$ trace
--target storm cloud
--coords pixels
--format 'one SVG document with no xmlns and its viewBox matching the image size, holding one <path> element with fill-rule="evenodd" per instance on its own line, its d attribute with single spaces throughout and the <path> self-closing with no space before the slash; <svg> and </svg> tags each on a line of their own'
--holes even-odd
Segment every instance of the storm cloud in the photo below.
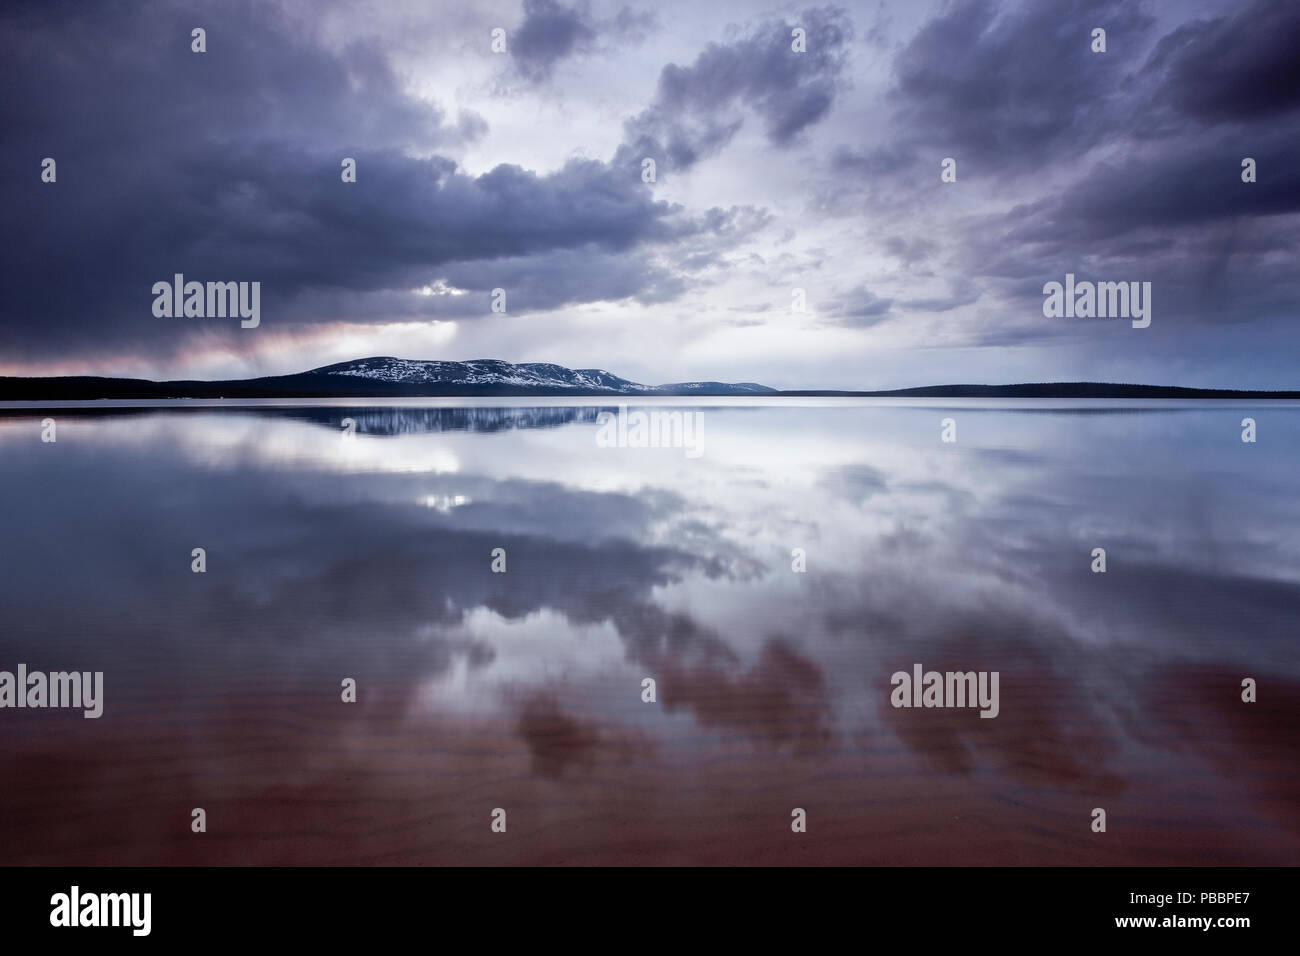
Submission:
<svg viewBox="0 0 1300 956">
<path fill-rule="evenodd" d="M 1294 388 L 1300 235 L 1299 9 L 1289 4 L 1082 2 L 976 2 L 812 7 L 775 16 L 744 2 L 642 6 L 615 0 L 504 0 L 483 5 L 393 3 L 363 19 L 348 3 L 218 3 L 165 2 L 134 5 L 10 4 L 0 16 L 9 91 L 3 101 L 0 373 L 84 372 L 178 377 L 296 370 L 364 354 L 411 354 L 435 327 L 450 359 L 480 356 L 603 367 L 641 380 L 755 380 L 782 387 L 888 387 L 936 382 L 1101 378 L 1122 362 L 1129 378 L 1171 384 Z M 1142 335 L 1042 316 L 1042 286 L 1072 272 L 1085 279 L 1153 282 L 1155 319 Z M 151 286 L 178 273 L 199 281 L 261 281 L 264 322 L 254 333 L 227 322 L 153 317 Z M 489 298 L 498 287 L 508 292 L 509 315 L 493 314 Z M 808 313 L 791 312 L 791 289 L 806 290 Z M 191 52 L 194 27 L 206 30 L 206 53 Z M 494 28 L 506 29 L 507 53 L 492 52 Z M 41 181 L 44 158 L 57 161 L 57 181 Z M 341 179 L 344 158 L 356 161 L 356 182 Z M 1093 51 L 1095 29 L 1106 30 L 1106 52 Z M 942 161 L 952 159 L 955 182 L 940 179 Z M 1255 182 L 1242 181 L 1244 160 L 1254 160 Z"/>
</svg>

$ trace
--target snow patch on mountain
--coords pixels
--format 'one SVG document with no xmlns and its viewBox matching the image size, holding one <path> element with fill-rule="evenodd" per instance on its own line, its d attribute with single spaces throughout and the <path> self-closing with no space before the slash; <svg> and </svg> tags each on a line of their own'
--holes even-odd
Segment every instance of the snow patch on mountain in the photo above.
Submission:
<svg viewBox="0 0 1300 956">
<path fill-rule="evenodd" d="M 437 384 L 482 385 L 527 388 L 552 388 L 627 394 L 649 395 L 685 391 L 704 391 L 767 392 L 773 389 L 752 383 L 729 384 L 710 382 L 649 386 L 627 380 L 603 369 L 572 369 L 549 363 L 527 363 L 517 364 L 488 359 L 465 361 L 412 360 L 389 357 L 372 357 L 314 369 L 315 373 L 362 378 L 370 380 L 409 385 L 433 385 Z"/>
</svg>

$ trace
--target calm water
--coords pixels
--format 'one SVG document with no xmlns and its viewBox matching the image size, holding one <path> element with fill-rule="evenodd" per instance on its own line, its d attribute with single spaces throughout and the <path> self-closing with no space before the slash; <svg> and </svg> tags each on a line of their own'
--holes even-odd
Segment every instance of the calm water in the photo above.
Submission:
<svg viewBox="0 0 1300 956">
<path fill-rule="evenodd" d="M 0 709 L 0 864 L 166 863 L 1296 863 L 1300 846 L 1300 406 L 1233 403 L 798 403 L 702 406 L 701 450 L 598 447 L 598 408 L 420 405 L 126 408 L 94 413 L 36 410 L 0 414 L 0 485 L 3 489 L 0 669 L 104 671 L 104 717 L 65 710 Z M 1000 672 L 1000 713 L 890 707 L 890 675 L 918 662 L 927 669 Z M 1242 443 L 1240 420 L 1256 418 L 1259 441 Z M 1258 703 L 1241 702 L 1242 678 L 1258 681 Z M 791 809 L 807 810 L 808 832 L 791 833 Z M 1107 549 L 1107 573 L 1089 571 L 1095 547 Z M 207 833 L 190 832 L 194 807 L 207 811 Z M 956 419 L 957 442 L 939 441 L 944 417 Z M 57 419 L 57 442 L 40 441 L 45 416 Z M 507 833 L 490 830 L 493 808 L 507 810 Z M 1107 811 L 1106 833 L 1090 830 L 1095 807 Z M 357 681 L 357 703 L 339 699 L 347 677 Z M 644 677 L 656 680 L 657 702 L 641 701 Z M 805 549 L 807 572 L 791 571 L 793 548 Z M 206 573 L 190 571 L 196 547 L 206 549 Z M 491 571 L 495 548 L 506 550 L 506 573 Z"/>
</svg>

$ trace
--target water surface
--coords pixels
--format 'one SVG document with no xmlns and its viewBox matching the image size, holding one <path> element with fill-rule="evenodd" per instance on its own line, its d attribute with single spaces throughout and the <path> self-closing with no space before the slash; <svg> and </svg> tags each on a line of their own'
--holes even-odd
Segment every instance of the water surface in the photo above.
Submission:
<svg viewBox="0 0 1300 956">
<path fill-rule="evenodd" d="M 104 717 L 54 710 L 0 710 L 0 864 L 466 863 L 1293 864 L 1300 849 L 1300 670 L 1295 621 L 1300 602 L 1300 407 L 1290 403 L 797 400 L 652 404 L 702 415 L 702 450 L 598 447 L 599 407 L 573 402 L 514 408 L 509 402 L 120 404 L 76 409 L 8 409 L 1 415 L 0 669 L 104 671 Z M 928 669 L 1000 672 L 1000 713 L 890 707 L 890 675 L 918 661 Z M 807 810 L 808 832 L 791 833 L 791 809 Z M 1258 681 L 1258 703 L 1241 702 L 1243 678 Z M 1244 416 L 1257 420 L 1258 442 L 1240 441 Z M 190 832 L 194 807 L 207 810 L 207 833 Z M 956 420 L 957 442 L 940 442 L 941 419 Z M 493 809 L 507 810 L 507 833 L 490 831 Z M 1107 573 L 1089 570 L 1096 547 L 1107 549 Z M 343 678 L 357 681 L 357 703 L 340 700 Z M 192 549 L 206 549 L 207 572 L 192 573 Z M 1107 833 L 1090 830 L 1096 807 L 1107 810 Z M 57 420 L 57 442 L 40 441 L 46 417 Z M 657 702 L 641 701 L 645 677 L 656 680 Z M 493 549 L 505 549 L 506 573 L 493 573 Z M 806 552 L 806 573 L 792 571 L 793 549 Z"/>
</svg>

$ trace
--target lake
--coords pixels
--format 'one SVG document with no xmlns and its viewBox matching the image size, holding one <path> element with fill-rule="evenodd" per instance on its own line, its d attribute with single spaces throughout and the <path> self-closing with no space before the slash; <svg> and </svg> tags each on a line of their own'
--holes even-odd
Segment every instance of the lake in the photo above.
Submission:
<svg viewBox="0 0 1300 956">
<path fill-rule="evenodd" d="M 1300 851 L 1300 406 L 1294 403 L 745 399 L 592 404 L 583 402 L 181 402 L 1 409 L 0 670 L 103 672 L 102 717 L 51 707 L 0 708 L 0 864 L 1289 864 Z M 999 674 L 997 716 L 969 707 L 893 706 L 893 674 L 926 671 Z M 598 440 L 611 418 L 641 410 L 697 416 L 692 449 Z M 1247 416 L 1258 440 L 1241 441 Z"/>
</svg>

